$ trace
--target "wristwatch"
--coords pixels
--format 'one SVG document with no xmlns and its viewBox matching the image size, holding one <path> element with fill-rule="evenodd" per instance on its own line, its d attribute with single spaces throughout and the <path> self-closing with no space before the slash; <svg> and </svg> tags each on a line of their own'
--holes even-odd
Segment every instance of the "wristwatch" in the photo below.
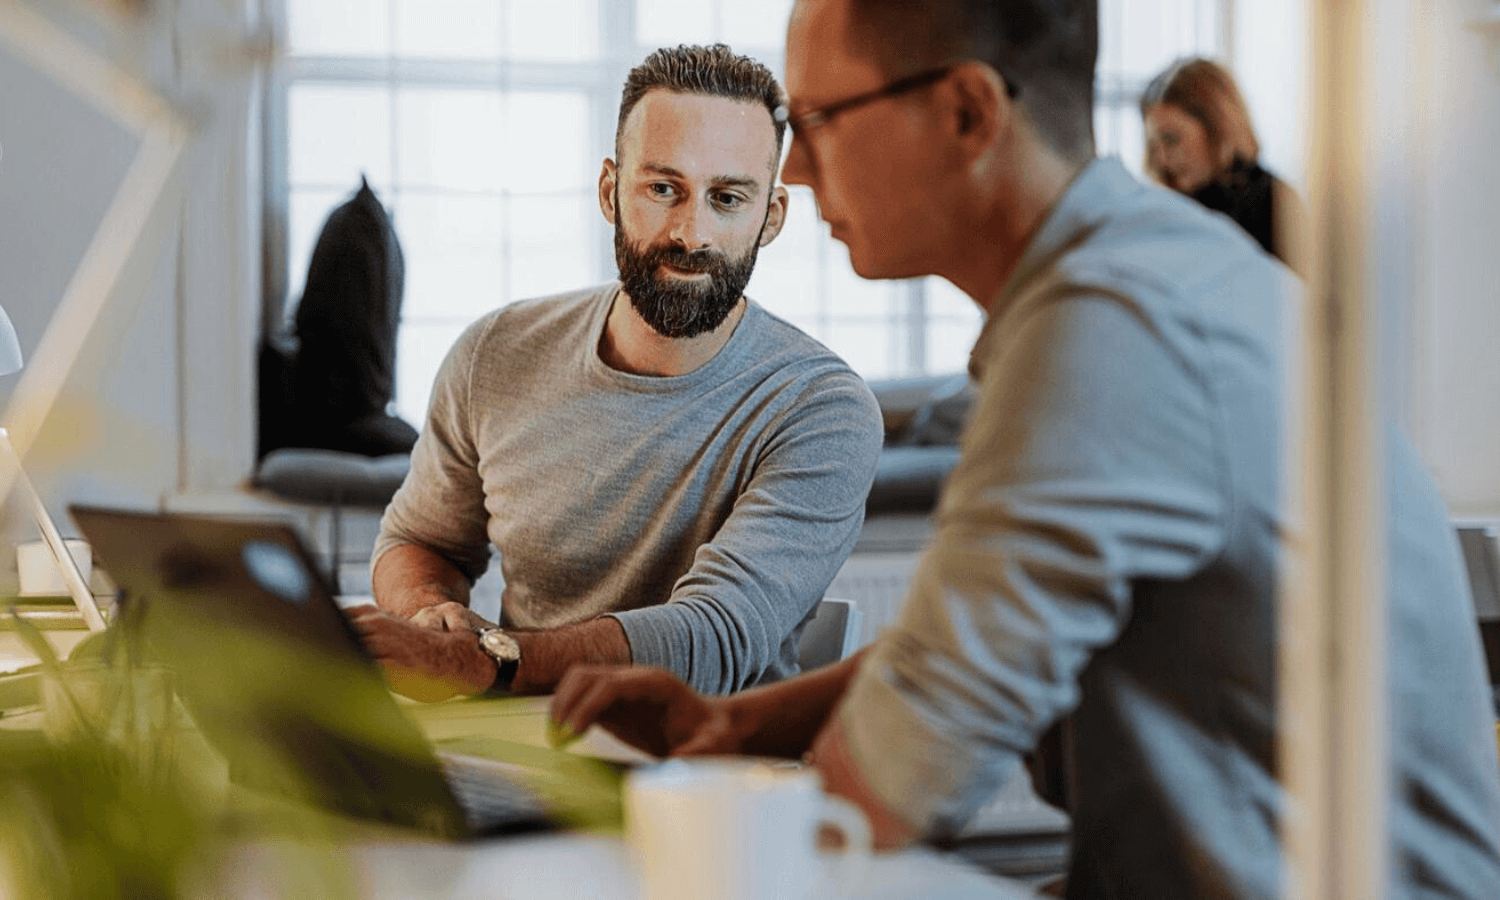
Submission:
<svg viewBox="0 0 1500 900">
<path fill-rule="evenodd" d="M 491 626 L 477 628 L 479 648 L 497 662 L 496 677 L 489 690 L 493 691 L 508 692 L 518 671 L 521 654 L 521 648 L 515 638 L 500 628 Z"/>
</svg>

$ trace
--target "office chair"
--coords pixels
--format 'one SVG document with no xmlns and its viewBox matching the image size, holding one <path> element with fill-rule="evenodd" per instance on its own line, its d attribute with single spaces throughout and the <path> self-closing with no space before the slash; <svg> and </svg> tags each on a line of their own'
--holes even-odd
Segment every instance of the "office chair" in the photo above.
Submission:
<svg viewBox="0 0 1500 900">
<path fill-rule="evenodd" d="M 813 617 L 805 626 L 799 642 L 799 667 L 805 671 L 832 664 L 849 655 L 857 646 L 863 614 L 851 600 L 825 597 L 816 606 Z"/>
</svg>

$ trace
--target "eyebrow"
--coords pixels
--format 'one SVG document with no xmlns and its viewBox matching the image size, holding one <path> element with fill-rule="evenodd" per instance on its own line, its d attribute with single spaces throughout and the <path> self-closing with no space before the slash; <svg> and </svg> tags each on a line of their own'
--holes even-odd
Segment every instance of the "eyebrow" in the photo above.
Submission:
<svg viewBox="0 0 1500 900">
<path fill-rule="evenodd" d="M 712 183 L 719 187 L 736 187 L 758 191 L 762 186 L 760 181 L 748 175 L 721 175 L 713 178 Z M 675 168 L 661 164 L 645 163 L 640 168 L 647 172 L 674 177 L 685 181 L 689 180 L 685 174 Z"/>
</svg>

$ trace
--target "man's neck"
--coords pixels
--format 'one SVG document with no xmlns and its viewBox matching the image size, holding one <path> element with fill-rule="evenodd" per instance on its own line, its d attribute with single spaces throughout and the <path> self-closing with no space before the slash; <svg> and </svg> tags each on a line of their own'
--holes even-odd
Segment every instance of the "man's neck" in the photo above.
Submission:
<svg viewBox="0 0 1500 900">
<path fill-rule="evenodd" d="M 1051 212 L 1073 181 L 1092 160 L 1073 162 L 1048 153 L 1032 156 L 1021 175 L 1007 179 L 1006 185 L 972 209 L 972 214 L 956 224 L 953 250 L 943 275 L 986 310 L 1013 274 L 1022 256 Z"/>
<path fill-rule="evenodd" d="M 621 288 L 615 296 L 599 346 L 600 358 L 611 368 L 631 374 L 661 377 L 685 375 L 708 363 L 726 344 L 743 316 L 746 308 L 746 300 L 741 297 L 724 321 L 715 330 L 690 338 L 670 338 L 662 336 L 641 318 L 625 291 Z"/>
</svg>

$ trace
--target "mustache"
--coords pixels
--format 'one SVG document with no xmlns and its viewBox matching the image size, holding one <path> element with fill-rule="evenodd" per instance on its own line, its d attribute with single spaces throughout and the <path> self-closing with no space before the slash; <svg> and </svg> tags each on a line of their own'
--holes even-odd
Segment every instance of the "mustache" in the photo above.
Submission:
<svg viewBox="0 0 1500 900">
<path fill-rule="evenodd" d="M 731 265 L 729 258 L 723 253 L 709 249 L 691 250 L 671 244 L 655 244 L 637 250 L 636 253 L 646 271 L 654 272 L 660 265 L 665 264 L 681 270 L 712 275 L 722 275 Z"/>
</svg>

